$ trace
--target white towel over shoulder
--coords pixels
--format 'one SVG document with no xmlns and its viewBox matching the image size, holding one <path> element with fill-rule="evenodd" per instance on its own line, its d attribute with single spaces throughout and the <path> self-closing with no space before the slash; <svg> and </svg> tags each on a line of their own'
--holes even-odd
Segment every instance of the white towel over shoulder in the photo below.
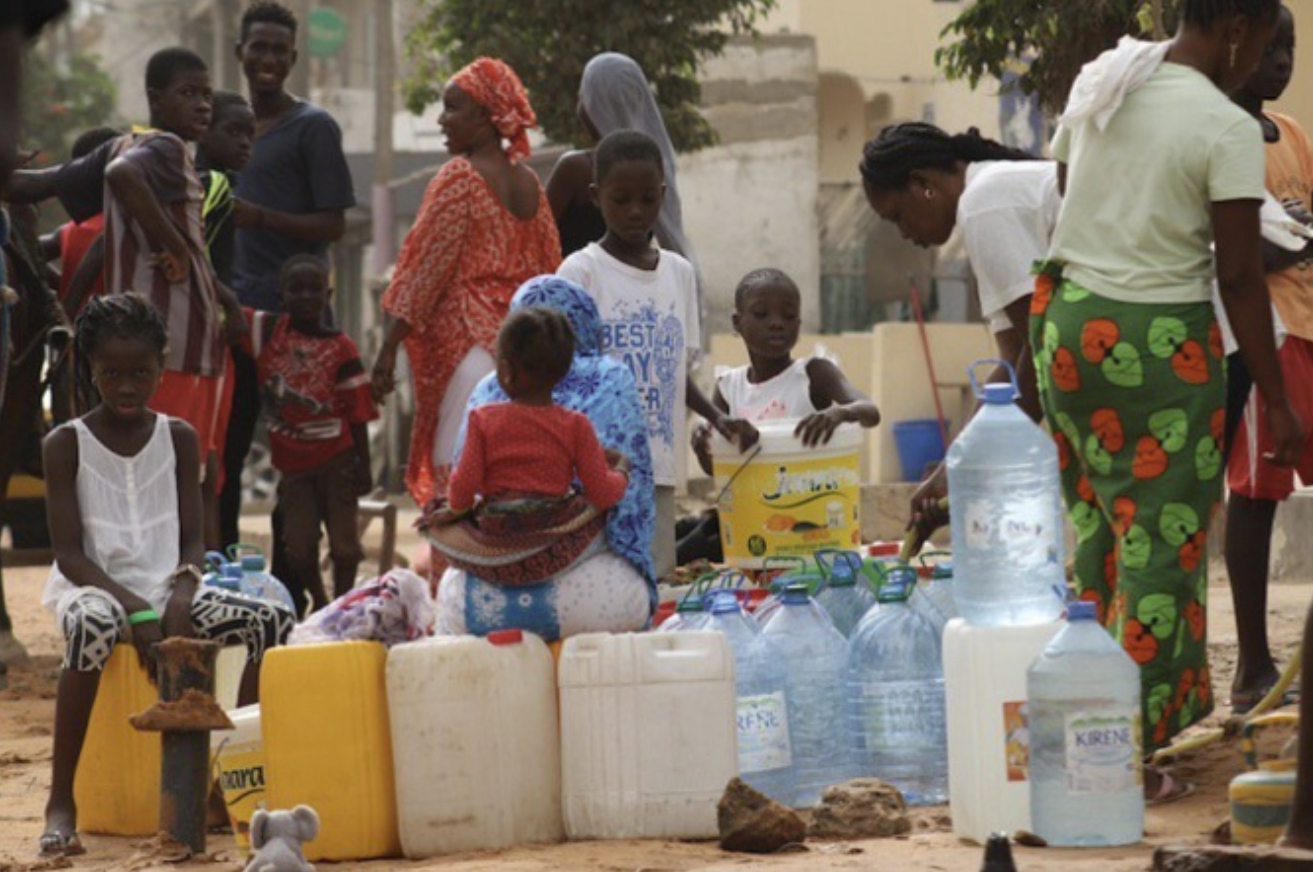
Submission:
<svg viewBox="0 0 1313 872">
<path fill-rule="evenodd" d="M 1128 94 L 1143 84 L 1162 63 L 1170 46 L 1170 41 L 1148 42 L 1124 35 L 1119 41 L 1116 47 L 1108 50 L 1083 66 L 1071 89 L 1066 107 L 1059 120 L 1062 127 L 1073 128 L 1086 121 L 1092 121 L 1099 131 L 1103 131 Z"/>
</svg>

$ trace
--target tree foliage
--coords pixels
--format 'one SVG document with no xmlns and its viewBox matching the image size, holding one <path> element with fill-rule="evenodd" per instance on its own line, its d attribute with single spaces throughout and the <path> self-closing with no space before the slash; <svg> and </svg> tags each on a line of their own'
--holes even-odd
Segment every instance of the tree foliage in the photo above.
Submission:
<svg viewBox="0 0 1313 872">
<path fill-rule="evenodd" d="M 1130 34 L 1147 38 L 1172 31 L 1174 0 L 978 0 L 946 27 L 940 37 L 950 41 L 936 51 L 936 62 L 950 78 L 966 80 L 974 89 L 985 76 L 1002 80 L 1005 72 L 1017 68 L 1019 58 L 1030 61 L 1011 85 L 1038 97 L 1045 111 L 1055 115 L 1062 110 L 1073 82 L 1082 65 L 1114 45 L 1122 35 Z"/>
<path fill-rule="evenodd" d="M 73 54 L 65 68 L 60 68 L 39 51 L 28 53 L 23 80 L 24 120 L 23 125 L 23 140 L 25 147 L 39 150 L 37 163 L 44 165 L 66 161 L 73 141 L 87 129 L 105 125 L 111 120 L 115 107 L 115 90 L 113 82 L 94 57 L 80 53 Z"/>
<path fill-rule="evenodd" d="M 652 84 L 669 133 L 677 150 L 692 151 L 715 143 L 715 133 L 699 112 L 700 88 L 696 75 L 702 60 L 720 54 L 731 34 L 754 33 L 757 19 L 775 5 L 776 0 L 628 0 L 624 3 L 586 0 L 421 0 L 421 18 L 406 40 L 415 71 L 404 84 L 407 107 L 416 114 L 439 99 L 444 82 L 457 69 L 479 56 L 499 57 L 515 69 L 529 90 L 538 119 L 547 137 L 558 142 L 578 142 L 583 134 L 576 116 L 576 99 L 584 66 L 591 57 L 603 51 L 619 51 L 634 57 Z"/>
</svg>

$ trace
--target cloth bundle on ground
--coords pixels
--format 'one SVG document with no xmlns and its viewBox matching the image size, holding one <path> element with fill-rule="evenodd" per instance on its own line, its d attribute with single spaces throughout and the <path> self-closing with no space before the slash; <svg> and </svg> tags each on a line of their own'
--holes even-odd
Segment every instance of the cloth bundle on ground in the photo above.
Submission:
<svg viewBox="0 0 1313 872">
<path fill-rule="evenodd" d="M 536 496 L 510 496 L 480 503 L 472 512 L 453 513 L 442 500 L 431 502 L 417 526 L 433 545 L 455 566 L 490 582 L 512 587 L 536 584 L 563 572 L 594 551 L 607 520 L 607 513 L 599 510 L 577 492 L 555 499 Z"/>
<path fill-rule="evenodd" d="M 432 634 L 435 615 L 427 581 L 407 569 L 393 569 L 382 576 L 359 584 L 356 588 L 311 615 L 292 631 L 287 644 L 295 645 L 340 641 L 378 641 L 390 646 Z"/>
</svg>

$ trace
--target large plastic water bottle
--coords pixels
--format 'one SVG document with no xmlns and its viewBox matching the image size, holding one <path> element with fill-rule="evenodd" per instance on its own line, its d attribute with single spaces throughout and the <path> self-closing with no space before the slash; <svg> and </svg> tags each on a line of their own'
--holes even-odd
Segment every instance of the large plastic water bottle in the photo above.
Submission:
<svg viewBox="0 0 1313 872">
<path fill-rule="evenodd" d="M 817 602 L 825 609 L 842 635 L 848 638 L 857 624 L 870 608 L 876 604 L 876 597 L 870 588 L 862 571 L 862 558 L 854 552 L 834 550 L 823 550 L 815 554 L 818 565 L 828 570 L 826 585 L 816 597 Z"/>
<path fill-rule="evenodd" d="M 849 641 L 846 668 L 849 731 L 854 735 L 857 774 L 879 778 L 898 787 L 909 805 L 941 804 L 947 800 L 947 742 L 944 685 L 940 635 L 930 621 L 908 607 L 909 588 L 906 584 L 886 582 L 879 595 L 879 607 L 860 623 Z"/>
<path fill-rule="evenodd" d="M 1063 517 L 1056 446 L 1053 440 L 1013 402 L 1019 394 L 1013 373 L 1013 384 L 986 384 L 982 391 L 976 381 L 973 368 L 988 361 L 977 361 L 968 372 L 982 406 L 947 451 L 947 471 L 952 508 L 953 594 L 962 617 L 970 623 L 993 625 L 1023 625 L 1049 622 L 1060 617 L 1062 606 L 1056 591 L 1064 590 Z"/>
<path fill-rule="evenodd" d="M 816 805 L 824 788 L 852 777 L 850 741 L 843 727 L 844 702 L 842 676 L 846 653 L 845 641 L 826 613 L 808 594 L 806 584 L 798 584 L 787 587 L 780 600 L 780 605 L 762 631 L 761 636 L 774 646 L 788 670 L 786 686 L 787 714 L 792 744 L 792 778 L 778 786 L 770 785 L 766 791 L 783 804 L 798 808 Z"/>
<path fill-rule="evenodd" d="M 718 594 L 712 599 L 709 619 L 704 629 L 722 632 L 728 640 L 735 663 L 736 717 L 740 777 L 755 788 L 776 799 L 787 796 L 793 781 L 793 762 L 786 693 L 787 673 L 784 660 L 771 641 L 760 636 L 755 621 L 745 615 L 734 595 Z"/>
<path fill-rule="evenodd" d="M 802 569 L 786 573 L 773 580 L 770 584 L 771 595 L 755 610 L 754 617 L 760 627 L 764 627 L 777 612 L 781 605 L 784 594 L 788 587 L 794 585 L 803 585 L 809 596 L 816 597 L 825 588 L 825 578 L 821 573 L 810 569 Z"/>
<path fill-rule="evenodd" d="M 1143 837 L 1144 805 L 1142 780 L 1141 685 L 1138 666 L 1097 622 L 1094 603 L 1074 602 L 1068 605 L 1067 622 L 1035 661 L 1027 675 L 1032 829 L 1052 846 L 1108 846 L 1136 843 Z"/>
<path fill-rule="evenodd" d="M 248 595 L 285 604 L 295 615 L 299 613 L 287 588 L 275 577 L 266 571 L 264 555 L 259 553 L 246 553 L 241 555 L 238 567 L 242 581 L 242 592 Z"/>
<path fill-rule="evenodd" d="M 934 566 L 930 577 L 918 579 L 909 601 L 911 608 L 929 619 L 941 635 L 946 624 L 952 619 L 960 616 L 952 591 L 952 565 L 946 562 Z"/>
</svg>

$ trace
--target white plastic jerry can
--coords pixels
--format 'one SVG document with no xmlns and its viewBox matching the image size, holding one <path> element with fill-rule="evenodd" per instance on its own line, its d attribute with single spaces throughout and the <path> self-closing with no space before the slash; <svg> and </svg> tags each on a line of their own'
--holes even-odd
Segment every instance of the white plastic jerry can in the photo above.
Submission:
<svg viewBox="0 0 1313 872">
<path fill-rule="evenodd" d="M 692 631 L 685 633 L 594 634 L 571 637 L 563 646 L 558 675 L 561 708 L 562 790 L 566 834 L 573 839 L 670 838 L 700 839 L 717 836 L 717 804 L 728 781 L 737 774 L 736 701 L 732 652 L 720 632 Z"/>
<path fill-rule="evenodd" d="M 401 846 L 406 857 L 419 858 L 460 851 L 502 848 L 521 843 L 561 841 L 564 837 L 561 814 L 560 755 L 554 661 L 546 644 L 537 636 L 513 630 L 478 637 L 438 637 L 392 647 L 388 657 L 387 680 Z"/>
</svg>

